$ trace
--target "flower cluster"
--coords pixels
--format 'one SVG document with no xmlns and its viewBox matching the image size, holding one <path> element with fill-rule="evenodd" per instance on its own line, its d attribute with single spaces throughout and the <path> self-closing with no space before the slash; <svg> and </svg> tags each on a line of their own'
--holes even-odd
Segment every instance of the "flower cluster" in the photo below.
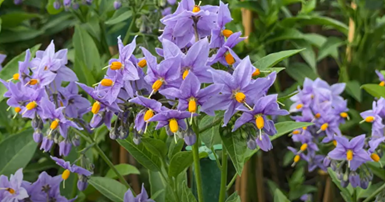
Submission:
<svg viewBox="0 0 385 202">
<path fill-rule="evenodd" d="M 300 142 L 301 144 L 299 151 L 290 147 L 289 149 L 296 154 L 293 162 L 296 163 L 301 159 L 306 160 L 309 164 L 309 170 L 312 171 L 318 167 L 326 171 L 326 167 L 322 163 L 325 156 L 317 154 L 319 150 L 317 145 L 322 138 L 322 143 L 326 143 L 332 141 L 335 143 L 335 138 L 342 135 L 339 126 L 340 124 L 344 123 L 346 118 L 349 118 L 348 115 L 347 101 L 343 99 L 340 95 L 343 91 L 345 87 L 345 84 L 335 84 L 330 86 L 324 81 L 319 78 L 313 81 L 307 78 L 306 77 L 302 89 L 298 89 L 298 93 L 290 98 L 294 102 L 290 108 L 290 112 L 298 114 L 291 118 L 298 122 L 312 122 L 314 125 L 295 130 L 292 134 L 292 138 L 294 142 Z"/>
<path fill-rule="evenodd" d="M 9 179 L 3 175 L 0 176 L 0 201 L 52 201 L 71 202 L 75 200 L 75 199 L 68 200 L 63 196 L 60 195 L 60 185 L 63 179 L 60 175 L 52 177 L 45 172 L 41 173 L 38 178 L 35 182 L 31 183 L 27 181 L 23 181 L 23 174 L 22 169 L 18 169 L 14 175 L 11 175 Z"/>
<path fill-rule="evenodd" d="M 381 142 L 385 140 L 384 133 L 384 127 L 381 116 L 385 115 L 385 100 L 382 98 L 373 104 L 373 110 L 366 111 L 360 114 L 365 119 L 361 122 L 366 122 L 373 123 L 372 136 L 366 145 L 366 139 L 364 134 L 353 138 L 349 141 L 346 137 L 342 136 L 339 126 L 349 118 L 348 114 L 347 101 L 343 99 L 340 95 L 344 91 L 345 84 L 335 84 L 330 86 L 319 78 L 314 81 L 306 78 L 302 89 L 299 89 L 297 94 L 290 99 L 294 102 L 290 109 L 291 112 L 300 112 L 300 115 L 291 117 L 297 121 L 314 123 L 314 125 L 293 131 L 292 138 L 294 142 L 301 142 L 300 150 L 290 147 L 289 148 L 295 155 L 294 160 L 294 164 L 303 159 L 309 163 L 309 172 L 317 168 L 324 170 L 329 166 L 335 171 L 343 186 L 347 186 L 349 183 L 354 187 L 359 186 L 366 189 L 373 176 L 372 172 L 365 163 L 371 161 L 379 162 L 380 158 L 379 153 L 376 149 Z M 329 142 L 333 142 L 334 149 L 325 156 L 320 154 L 319 147 Z"/>
<path fill-rule="evenodd" d="M 31 54 L 29 50 L 26 51 L 25 61 L 19 62 L 19 69 L 9 81 L 0 80 L 8 90 L 3 96 L 8 98 L 7 104 L 14 109 L 15 116 L 19 115 L 25 118 L 32 119 L 32 126 L 35 130 L 33 136 L 34 140 L 38 143 L 42 142 L 40 149 L 49 152 L 54 142 L 60 145 L 60 154 L 64 156 L 68 155 L 72 146 L 79 146 L 79 136 L 68 133 L 70 128 L 83 129 L 78 125 L 83 123 L 82 118 L 83 114 L 87 112 L 90 104 L 87 99 L 78 94 L 78 88 L 75 82 L 77 78 L 74 72 L 66 66 L 67 62 L 67 50 L 60 50 L 56 52 L 52 41 L 45 51 L 37 51 L 36 57 L 31 59 Z M 44 129 L 45 124 L 49 125 L 48 129 Z M 84 124 L 85 128 L 88 125 Z"/>
<path fill-rule="evenodd" d="M 94 114 L 90 124 L 93 129 L 103 124 L 111 129 L 110 137 L 123 139 L 127 137 L 130 127 L 134 128 L 134 141 L 139 143 L 141 135 L 146 132 L 151 122 L 157 122 L 156 130 L 166 126 L 169 135 L 176 137 L 184 138 L 188 145 L 195 144 L 194 133 L 183 132 L 193 123 L 193 118 L 201 112 L 214 116 L 216 111 L 225 109 L 224 120 L 224 127 L 237 111 L 244 114 L 236 121 L 233 131 L 248 123 L 256 129 L 258 137 L 256 140 L 253 134 L 248 136 L 255 144 L 249 144 L 252 149 L 257 143 L 265 152 L 273 147 L 267 135 L 274 135 L 276 131 L 273 121 L 268 119 L 268 116 L 286 115 L 287 111 L 281 110 L 277 103 L 277 95 L 266 96 L 267 91 L 274 82 L 277 74 L 274 72 L 267 76 L 254 79 L 255 71 L 260 72 L 251 63 L 248 57 L 240 60 L 231 49 L 236 44 L 244 39 L 240 35 L 224 29 L 226 23 L 232 20 L 227 5 L 222 3 L 218 6 L 196 6 L 192 0 L 184 0 L 179 5 L 176 12 L 166 16 L 162 20 L 165 25 L 164 33 L 160 38 L 163 47 L 155 50 L 162 59 L 159 63 L 158 58 L 142 47 L 143 58 L 136 58 L 133 54 L 136 47 L 135 39 L 125 47 L 118 37 L 119 58 L 110 60 L 105 77 L 93 88 L 89 87 L 84 84 L 78 84 L 95 100 L 90 111 Z M 215 69 L 209 66 L 216 63 L 221 63 L 227 66 L 226 70 Z M 111 120 L 114 114 L 119 118 L 111 128 Z M 186 121 L 190 117 L 190 124 Z M 179 38 L 181 32 L 185 33 Z M 165 96 L 159 99 L 159 95 Z M 191 27 L 185 24 L 190 23 Z"/>
</svg>

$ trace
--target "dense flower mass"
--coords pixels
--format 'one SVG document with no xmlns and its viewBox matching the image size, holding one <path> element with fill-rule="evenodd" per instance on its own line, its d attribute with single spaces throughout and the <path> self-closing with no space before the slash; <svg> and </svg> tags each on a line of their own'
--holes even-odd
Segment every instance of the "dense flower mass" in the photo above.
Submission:
<svg viewBox="0 0 385 202">
<path fill-rule="evenodd" d="M 343 92 L 345 84 L 335 84 L 330 86 L 319 78 L 314 81 L 306 78 L 302 89 L 298 89 L 298 94 L 290 98 L 294 103 L 289 110 L 294 113 L 300 113 L 300 115 L 292 116 L 293 120 L 300 121 L 311 122 L 315 125 L 292 131 L 292 138 L 294 142 L 300 142 L 301 146 L 299 151 L 291 147 L 288 148 L 295 154 L 294 164 L 303 159 L 309 163 L 309 170 L 311 171 L 318 167 L 324 171 L 329 165 L 335 171 L 343 186 L 347 186 L 349 183 L 354 187 L 359 186 L 366 189 L 373 176 L 372 172 L 365 163 L 372 161 L 380 163 L 380 159 L 381 151 L 376 148 L 385 140 L 384 133 L 384 127 L 382 120 L 385 116 L 385 101 L 383 97 L 373 103 L 373 109 L 361 113 L 362 122 L 372 123 L 372 135 L 366 138 L 365 134 L 355 137 L 350 140 L 342 135 L 339 126 L 345 122 L 345 119 L 349 119 L 347 103 L 339 94 Z M 317 153 L 322 153 L 319 148 L 324 146 L 329 142 L 333 142 L 334 148 L 326 156 Z"/>
</svg>

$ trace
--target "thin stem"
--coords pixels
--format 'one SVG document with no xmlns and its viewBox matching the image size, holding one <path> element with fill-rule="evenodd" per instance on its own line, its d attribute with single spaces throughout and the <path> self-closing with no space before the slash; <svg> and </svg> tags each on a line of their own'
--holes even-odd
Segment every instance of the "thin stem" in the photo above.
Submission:
<svg viewBox="0 0 385 202">
<path fill-rule="evenodd" d="M 229 190 L 235 181 L 238 175 L 236 174 L 238 173 L 235 173 L 232 179 L 229 183 L 226 188 L 227 192 Z"/>
<path fill-rule="evenodd" d="M 385 184 L 382 185 L 382 186 L 375 191 L 368 197 L 362 202 L 367 202 L 371 201 L 372 198 L 376 197 L 379 193 L 385 189 Z"/>
<path fill-rule="evenodd" d="M 134 10 L 132 19 L 130 23 L 129 27 L 124 38 L 123 43 L 123 44 L 127 44 L 130 36 L 131 34 L 131 30 L 134 24 L 135 24 L 136 18 L 136 14 L 135 10 Z"/>
<path fill-rule="evenodd" d="M 199 19 L 198 19 L 195 17 L 193 17 L 194 25 L 193 23 L 194 30 L 195 40 L 196 42 L 199 41 L 199 35 L 197 27 L 197 24 Z"/>
<path fill-rule="evenodd" d="M 99 154 L 101 157 L 105 162 L 113 171 L 118 177 L 121 182 L 128 188 L 131 189 L 130 185 L 128 183 L 115 167 L 112 162 L 111 162 L 107 156 L 97 144 L 95 144 L 95 141 L 90 137 L 88 137 L 79 131 L 78 130 L 74 130 L 75 132 L 76 133 L 83 138 L 90 144 L 94 144 L 93 146 Z M 132 192 L 135 196 L 135 193 L 132 189 Z"/>
<path fill-rule="evenodd" d="M 195 179 L 197 186 L 198 200 L 199 202 L 203 202 L 204 201 L 203 196 L 202 182 L 200 166 L 199 150 L 198 152 L 200 140 L 199 139 L 199 130 L 194 120 L 193 125 L 194 132 L 196 133 L 196 141 L 194 145 L 192 146 L 194 165 L 195 175 Z"/>
<path fill-rule="evenodd" d="M 222 155 L 222 164 L 221 177 L 220 194 L 219 198 L 219 202 L 224 202 L 226 197 L 226 193 L 227 187 L 226 188 L 227 180 L 227 175 L 228 165 L 227 152 L 225 148 L 223 146 Z"/>
</svg>

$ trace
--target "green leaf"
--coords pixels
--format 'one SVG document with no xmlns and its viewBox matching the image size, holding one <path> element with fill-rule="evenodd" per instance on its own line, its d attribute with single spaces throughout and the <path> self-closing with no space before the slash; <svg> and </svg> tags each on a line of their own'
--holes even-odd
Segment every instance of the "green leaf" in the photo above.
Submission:
<svg viewBox="0 0 385 202">
<path fill-rule="evenodd" d="M 31 128 L 27 130 L 22 132 L 15 135 L 12 135 L 0 143 L 0 151 L 1 155 L 0 162 L 0 175 L 9 175 L 14 173 L 20 168 L 24 168 L 29 162 L 33 156 L 38 145 L 34 141 L 32 135 L 33 131 Z"/>
<path fill-rule="evenodd" d="M 241 200 L 237 192 L 235 192 L 229 196 L 226 200 L 225 202 L 241 202 Z"/>
<path fill-rule="evenodd" d="M 0 16 L 2 20 L 2 26 L 5 27 L 9 28 L 18 26 L 21 23 L 26 20 L 36 18 L 41 16 L 35 13 L 30 13 L 19 11 L 14 11 Z"/>
<path fill-rule="evenodd" d="M 113 25 L 121 22 L 125 20 L 126 20 L 132 16 L 132 11 L 130 10 L 121 9 L 117 10 L 111 18 L 104 23 L 108 25 Z"/>
<path fill-rule="evenodd" d="M 286 196 L 277 188 L 274 193 L 274 202 L 290 202 L 290 200 L 288 200 Z"/>
<path fill-rule="evenodd" d="M 164 180 L 161 176 L 160 172 L 156 172 L 148 170 L 149 176 L 150 189 L 151 193 L 151 198 L 155 200 L 157 202 L 165 202 L 165 188 L 167 183 Z"/>
<path fill-rule="evenodd" d="M 169 176 L 176 177 L 182 172 L 190 166 L 193 162 L 193 158 L 192 151 L 183 151 L 174 155 L 170 162 L 168 174 Z"/>
<path fill-rule="evenodd" d="M 302 7 L 300 13 L 308 14 L 309 13 L 314 10 L 316 6 L 316 2 L 318 1 L 315 0 L 303 0 L 302 3 Z"/>
<path fill-rule="evenodd" d="M 195 202 L 197 201 L 192 192 L 190 188 L 188 187 L 186 182 L 184 180 L 182 183 L 182 201 L 185 202 Z"/>
<path fill-rule="evenodd" d="M 53 5 L 56 0 L 49 0 L 46 6 L 46 10 L 47 10 L 49 14 L 54 15 L 59 13 L 63 11 L 63 10 L 64 9 L 62 5 L 60 9 L 55 9 Z"/>
<path fill-rule="evenodd" d="M 348 201 L 352 201 L 351 197 L 350 197 L 351 195 L 347 188 L 343 188 L 334 171 L 329 167 L 328 170 L 328 172 L 332 180 L 341 192 L 341 195 L 346 199 L 344 200 Z M 344 197 L 348 197 L 349 198 L 346 198 Z"/>
<path fill-rule="evenodd" d="M 362 98 L 361 100 L 361 91 L 360 84 L 359 82 L 354 80 L 355 81 L 348 81 L 346 84 L 346 92 L 348 93 L 355 99 L 359 102 L 361 102 Z"/>
<path fill-rule="evenodd" d="M 242 138 L 242 133 L 238 130 L 232 133 L 221 135 L 223 145 L 226 149 L 228 153 L 239 176 L 243 173 L 242 172 L 244 164 L 244 155 L 246 151 L 247 147 L 246 146 L 246 139 Z"/>
<path fill-rule="evenodd" d="M 127 190 L 127 189 L 124 185 L 117 181 L 116 180 L 105 177 L 91 177 L 87 182 L 91 185 L 106 197 L 115 202 L 123 202 L 124 195 Z"/>
<path fill-rule="evenodd" d="M 326 37 L 319 34 L 313 33 L 306 33 L 308 34 L 303 34 L 303 39 L 305 39 L 305 40 L 318 48 L 320 48 L 327 40 L 327 38 Z"/>
<path fill-rule="evenodd" d="M 304 50 L 305 49 L 298 49 L 296 50 L 288 50 L 270 54 L 262 58 L 256 62 L 254 64 L 255 67 L 261 70 L 268 69 L 266 68 L 272 67 L 281 61 L 287 58 Z"/>
<path fill-rule="evenodd" d="M 8 79 L 12 78 L 13 74 L 17 73 L 18 71 L 18 62 L 20 61 L 24 61 L 25 55 L 26 53 L 24 52 L 15 57 L 6 64 L 0 72 L 0 78 L 4 80 L 8 80 Z M 0 101 L 4 99 L 3 94 L 8 90 L 4 87 L 5 86 L 1 84 L 0 87 Z M 36 45 L 30 49 L 31 53 L 31 57 L 33 57 L 38 49 L 39 49 L 41 44 L 37 44 L 39 45 Z"/>
<path fill-rule="evenodd" d="M 288 198 L 287 200 L 287 197 L 280 191 L 282 190 L 276 189 L 274 192 L 274 202 L 290 202 Z"/>
<path fill-rule="evenodd" d="M 32 39 L 40 35 L 44 34 L 44 30 L 41 29 L 37 30 L 30 28 L 22 26 L 19 26 L 11 29 L 3 30 L 0 34 L 0 43 L 9 43 L 18 42 L 26 40 Z"/>
<path fill-rule="evenodd" d="M 117 142 L 127 150 L 139 163 L 148 169 L 154 171 L 160 171 L 161 166 L 161 162 L 159 158 L 147 150 L 143 144 L 136 145 L 130 138 L 128 138 L 124 140 L 117 140 Z"/>
<path fill-rule="evenodd" d="M 288 67 L 286 68 L 286 72 L 293 78 L 300 83 L 303 83 L 305 79 L 305 78 L 309 78 L 313 80 L 317 78 L 318 77 L 317 75 L 310 67 L 303 63 L 293 63 Z"/>
<path fill-rule="evenodd" d="M 297 29 L 291 28 L 287 28 L 270 37 L 269 38 L 265 43 L 268 44 L 272 43 L 272 42 L 284 40 L 298 39 L 302 39 L 304 38 L 304 34 Z"/>
<path fill-rule="evenodd" d="M 300 52 L 301 55 L 306 62 L 307 62 L 314 72 L 318 72 L 316 70 L 316 58 L 315 53 L 310 43 L 309 43 L 305 40 L 293 40 L 292 43 L 298 48 L 302 48 L 306 50 Z"/>
<path fill-rule="evenodd" d="M 75 49 L 75 64 L 80 64 L 76 62 L 78 60 L 82 61 L 86 66 L 88 70 L 93 70 L 100 67 L 100 56 L 97 48 L 92 38 L 83 28 L 78 25 L 75 26 L 75 31 L 73 39 L 73 45 Z M 82 68 L 80 67 L 76 67 L 75 65 L 75 68 Z M 89 75 L 90 72 L 85 73 Z"/>
<path fill-rule="evenodd" d="M 132 174 L 140 174 L 139 170 L 135 167 L 131 165 L 127 164 L 119 164 L 114 166 L 122 176 L 124 176 Z M 113 179 L 117 179 L 118 177 L 115 172 L 111 169 L 110 168 L 105 177 L 111 178 Z"/>
<path fill-rule="evenodd" d="M 380 86 L 377 84 L 366 84 L 360 87 L 362 88 L 366 91 L 373 96 L 377 98 L 384 97 L 385 99 L 385 88 L 384 86 Z"/>
<path fill-rule="evenodd" d="M 166 188 L 165 193 L 165 201 L 168 202 L 180 202 L 178 201 L 177 200 L 175 194 L 175 193 L 172 188 L 169 184 L 167 184 L 165 190 Z"/>
<path fill-rule="evenodd" d="M 171 138 L 169 149 L 168 154 L 168 158 L 171 159 L 172 159 L 173 156 L 177 153 L 181 151 L 184 145 L 184 143 L 183 139 L 177 139 L 177 143 L 175 143 L 174 138 Z"/>
<path fill-rule="evenodd" d="M 209 148 L 216 144 L 220 144 L 221 140 L 220 139 L 219 129 L 220 127 L 220 123 L 217 124 L 213 126 L 209 129 L 205 131 L 200 133 L 200 137 L 204 144 Z M 223 119 L 223 116 L 204 116 L 200 122 L 199 123 L 199 128 L 204 128 L 214 123 L 220 119 Z"/>
<path fill-rule="evenodd" d="M 328 26 L 332 27 L 346 35 L 347 35 L 349 29 L 347 25 L 341 22 L 331 18 L 322 16 L 312 15 L 296 15 L 298 16 L 286 18 L 281 21 L 281 25 L 285 26 L 286 27 L 292 27 L 295 25 L 305 25 L 303 26 L 310 25 L 317 25 Z"/>
<path fill-rule="evenodd" d="M 150 138 L 142 138 L 142 141 L 141 141 L 147 149 L 149 151 L 153 154 L 160 157 L 160 158 L 164 158 L 167 154 L 167 149 L 166 144 L 162 141 L 158 139 Z"/>
<path fill-rule="evenodd" d="M 259 12 L 264 12 L 263 8 L 262 8 L 258 2 L 254 1 L 238 1 L 238 2 L 234 4 L 230 4 L 232 9 L 245 8 L 258 13 Z"/>
<path fill-rule="evenodd" d="M 338 47 L 344 44 L 345 42 L 340 39 L 336 37 L 329 37 L 325 43 L 320 48 L 318 54 L 317 61 L 319 61 L 326 57 L 330 55 L 331 56 L 335 59 L 338 60 L 339 56 L 338 58 L 339 54 Z"/>
</svg>

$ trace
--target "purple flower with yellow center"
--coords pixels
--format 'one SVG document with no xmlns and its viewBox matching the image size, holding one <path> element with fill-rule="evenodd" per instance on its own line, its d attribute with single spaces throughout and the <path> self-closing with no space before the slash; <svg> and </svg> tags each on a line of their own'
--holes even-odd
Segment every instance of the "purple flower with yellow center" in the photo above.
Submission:
<svg viewBox="0 0 385 202">
<path fill-rule="evenodd" d="M 210 48 L 218 48 L 222 47 L 225 42 L 225 37 L 228 38 L 234 33 L 229 29 L 225 29 L 225 24 L 232 21 L 232 19 L 230 11 L 228 7 L 228 4 L 224 4 L 221 0 L 220 2 L 219 9 L 218 13 L 217 24 L 216 28 L 213 29 L 211 33 Z"/>
<path fill-rule="evenodd" d="M 272 85 L 275 80 L 276 75 L 275 71 L 265 78 L 259 78 L 253 81 L 251 77 L 252 72 L 251 63 L 248 57 L 247 57 L 241 61 L 241 62 L 235 69 L 232 75 L 230 73 L 220 70 L 215 70 L 209 71 L 212 73 L 214 84 L 224 85 L 223 86 L 221 93 L 214 96 L 204 103 L 201 110 L 209 115 L 214 116 L 214 110 L 226 110 L 224 117 L 224 127 L 235 113 L 235 109 L 240 106 L 251 102 L 266 94 L 268 88 Z"/>
<path fill-rule="evenodd" d="M 6 57 L 6 55 L 2 54 L 0 54 L 0 69 L 1 71 L 2 67 L 1 65 L 4 61 Z"/>
<path fill-rule="evenodd" d="M 187 46 L 191 41 L 194 37 L 195 29 L 197 30 L 198 39 L 211 35 L 211 31 L 216 25 L 216 23 L 218 7 L 214 6 L 205 6 L 195 5 L 194 0 L 182 0 L 174 14 L 168 15 L 161 19 L 161 21 L 165 26 L 165 32 L 160 36 L 160 40 L 167 39 L 174 42 L 178 47 L 183 48 Z"/>
<path fill-rule="evenodd" d="M 277 103 L 277 95 L 270 95 L 260 98 L 255 101 L 254 106 L 251 110 L 245 107 L 246 106 L 241 106 L 236 109 L 239 111 L 244 111 L 240 118 L 237 119 L 235 123 L 232 131 L 236 130 L 243 125 L 249 122 L 253 122 L 259 131 L 259 136 L 256 140 L 257 144 L 262 150 L 266 151 L 271 150 L 272 146 L 268 135 L 272 136 L 277 132 L 273 121 L 268 119 L 267 116 L 287 115 L 289 113 L 285 110 L 280 109 Z"/>
<path fill-rule="evenodd" d="M 301 159 L 307 160 L 308 159 L 307 157 L 301 150 L 299 151 L 296 149 L 292 147 L 288 146 L 287 148 L 294 154 L 295 154 L 294 158 L 293 159 L 292 167 L 296 165 Z"/>
<path fill-rule="evenodd" d="M 380 71 L 376 70 L 375 71 L 375 72 L 377 75 L 380 81 L 379 85 L 381 86 L 385 86 L 385 78 L 384 73 L 383 75 Z"/>
<path fill-rule="evenodd" d="M 29 76 L 30 72 L 29 68 L 30 66 L 31 54 L 29 49 L 25 51 L 27 52 L 26 53 L 24 61 L 19 61 L 19 63 L 18 68 L 19 66 L 18 72 L 14 74 L 10 80 L 21 81 L 21 82 L 24 86 L 26 82 L 26 78 Z"/>
<path fill-rule="evenodd" d="M 6 176 L 2 175 L 0 177 L 0 200 L 3 201 L 21 201 L 29 196 L 26 190 L 22 185 L 23 179 L 23 174 L 22 169 L 18 169 L 14 175 L 12 173 L 9 179 Z"/>
<path fill-rule="evenodd" d="M 99 126 L 104 122 L 109 129 L 111 126 L 111 121 L 112 117 L 115 112 L 120 112 L 121 110 L 118 105 L 117 102 L 112 102 L 114 103 L 110 104 L 104 99 L 105 97 L 104 95 L 100 95 L 96 90 L 84 84 L 78 83 L 77 83 L 81 88 L 95 100 L 91 108 L 91 112 L 94 114 L 90 124 L 92 126 L 91 127 L 95 128 Z"/>
<path fill-rule="evenodd" d="M 36 115 L 37 114 L 41 116 L 43 113 L 43 111 L 44 105 L 41 105 L 40 102 L 42 99 L 46 99 L 46 93 L 44 92 L 44 88 L 40 89 L 36 89 L 38 90 L 31 89 L 28 89 L 30 93 L 29 94 L 30 97 L 24 102 L 25 106 L 25 108 L 22 112 L 22 117 L 33 119 Z"/>
<path fill-rule="evenodd" d="M 181 52 L 178 46 L 168 40 L 163 40 L 163 55 L 165 59 L 172 58 L 180 56 L 181 58 L 181 75 L 182 79 L 185 79 L 187 75 L 191 72 L 195 74 L 202 83 L 212 83 L 212 77 L 208 70 L 213 68 L 206 65 L 208 59 L 209 53 L 209 46 L 207 38 L 204 38 L 193 44 L 189 49 L 186 55 Z"/>
<path fill-rule="evenodd" d="M 361 113 L 360 114 L 363 119 L 365 119 L 360 123 L 365 122 L 372 123 L 372 136 L 382 136 L 383 134 L 383 130 L 385 127 L 385 126 L 382 122 L 382 118 L 380 115 L 385 109 L 385 104 L 383 101 L 379 100 L 378 102 L 374 101 L 372 105 L 372 109 L 370 110 L 365 111 Z"/>
<path fill-rule="evenodd" d="M 154 200 L 150 199 L 145 189 L 144 184 L 142 184 L 142 189 L 140 194 L 139 194 L 135 197 L 130 189 L 128 189 L 124 196 L 124 198 L 123 202 L 155 202 Z"/>
<path fill-rule="evenodd" d="M 171 132 L 175 134 L 180 130 L 178 129 L 186 130 L 187 126 L 185 122 L 185 118 L 191 117 L 190 112 L 185 111 L 171 110 L 165 110 L 157 114 L 150 119 L 149 120 L 150 122 L 154 121 L 158 121 L 158 123 L 156 127 L 156 131 L 157 130 L 168 125 Z M 195 116 L 198 114 L 194 114 L 191 116 Z"/>
<path fill-rule="evenodd" d="M 313 84 L 315 95 L 317 98 L 318 103 L 320 103 L 326 101 L 326 100 L 331 101 L 334 103 L 343 101 L 343 100 L 339 95 L 344 91 L 346 84 L 344 83 L 339 83 L 331 85 L 331 86 L 326 82 L 319 78 L 317 78 L 314 82 Z M 329 93 L 325 93 L 325 91 L 329 91 Z"/>
<path fill-rule="evenodd" d="M 55 108 L 55 106 L 51 101 L 46 98 L 45 98 L 40 102 L 43 107 L 43 113 L 41 116 L 42 119 L 48 119 L 52 120 L 51 125 L 50 123 L 49 135 L 56 130 L 59 130 L 61 135 L 65 138 L 67 137 L 68 127 L 73 127 L 77 129 L 82 129 L 73 122 L 69 120 L 66 119 L 63 113 L 64 107 Z"/>
<path fill-rule="evenodd" d="M 159 102 L 155 100 L 146 98 L 141 96 L 139 96 L 135 98 L 128 101 L 145 107 L 146 109 L 138 113 L 135 120 L 135 125 L 134 127 L 138 132 L 145 131 L 148 123 L 150 119 L 154 116 L 155 113 L 157 113 L 161 112 L 162 104 Z"/>
<path fill-rule="evenodd" d="M 317 120 L 316 125 L 320 129 L 316 132 L 318 133 L 325 132 L 326 136 L 322 141 L 324 143 L 330 142 L 330 141 L 334 140 L 336 136 L 341 136 L 341 132 L 339 128 L 339 126 L 338 117 L 331 114 L 330 115 L 324 116 L 323 116 Z"/>
<path fill-rule="evenodd" d="M 64 181 L 68 179 L 71 173 L 76 173 L 80 175 L 87 176 L 91 176 L 92 173 L 86 169 L 78 166 L 76 165 L 71 165 L 70 162 L 66 161 L 63 160 L 56 157 L 51 156 L 51 159 L 55 161 L 57 165 L 58 165 L 65 169 L 61 176 Z M 63 185 L 64 187 L 64 182 Z"/>
<path fill-rule="evenodd" d="M 240 37 L 241 33 L 242 32 L 238 32 L 231 34 L 228 38 L 226 42 L 222 45 L 214 55 L 210 57 L 207 64 L 212 65 L 218 62 L 226 66 L 231 65 L 237 66 L 240 60 L 240 59 L 237 55 L 232 49 L 236 45 L 240 42 L 246 39 L 245 37 Z"/>
<path fill-rule="evenodd" d="M 198 106 L 202 106 L 211 96 L 218 92 L 222 89 L 223 85 L 219 84 L 213 84 L 203 89 L 200 89 L 201 84 L 199 80 L 195 74 L 189 74 L 181 84 L 180 88 L 168 88 L 160 91 L 161 94 L 167 97 L 178 98 L 179 103 L 178 104 L 178 110 L 183 111 L 187 109 L 191 114 L 197 113 Z"/>
<path fill-rule="evenodd" d="M 142 48 L 143 53 L 147 61 L 148 70 L 147 68 L 147 74 L 144 78 L 147 83 L 152 86 L 152 91 L 150 97 L 159 90 L 164 88 L 173 87 L 179 87 L 181 81 L 180 74 L 180 66 L 181 62 L 180 57 L 170 58 L 164 60 L 157 65 L 156 58 L 149 52 L 144 48 Z"/>
<path fill-rule="evenodd" d="M 131 58 L 133 57 L 133 53 L 136 47 L 136 37 L 133 39 L 131 43 L 125 46 L 124 46 L 122 41 L 121 40 L 120 35 L 118 38 L 119 59 L 111 59 L 109 62 L 109 71 L 114 70 L 112 71 L 117 71 L 123 75 L 123 80 L 126 81 L 131 81 L 138 80 L 139 78 L 138 71 L 136 67 L 132 62 Z"/>
<path fill-rule="evenodd" d="M 104 99 L 110 104 L 111 104 L 116 101 L 117 98 L 121 89 L 124 85 L 123 79 L 122 75 L 116 72 L 111 70 L 107 76 L 99 82 L 99 84 L 96 88 L 96 92 L 100 95 L 104 95 Z"/>
<path fill-rule="evenodd" d="M 337 145 L 335 149 L 328 153 L 328 155 L 331 159 L 338 160 L 346 160 L 348 161 L 348 165 L 352 171 L 355 171 L 362 164 L 372 160 L 369 154 L 366 150 L 362 149 L 365 143 L 365 135 L 361 135 L 354 138 L 349 141 L 346 137 L 340 136 L 342 137 L 335 137 L 336 142 L 337 140 Z"/>
</svg>

